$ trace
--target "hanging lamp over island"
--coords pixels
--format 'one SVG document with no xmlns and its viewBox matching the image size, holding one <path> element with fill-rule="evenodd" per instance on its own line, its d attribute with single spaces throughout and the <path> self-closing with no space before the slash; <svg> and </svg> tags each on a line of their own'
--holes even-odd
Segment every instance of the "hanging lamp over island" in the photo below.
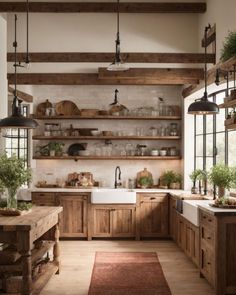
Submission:
<svg viewBox="0 0 236 295">
<path fill-rule="evenodd" d="M 107 69 L 109 71 L 125 71 L 129 70 L 129 69 L 128 65 L 123 62 L 121 57 L 120 46 L 120 23 L 119 6 L 119 0 L 117 0 L 117 35 L 115 43 L 116 43 L 116 49 L 114 62 L 109 65 Z"/>
<path fill-rule="evenodd" d="M 16 129 L 20 128 L 25 129 L 33 129 L 37 127 L 38 123 L 34 120 L 30 118 L 23 116 L 22 111 L 21 105 L 22 101 L 17 96 L 17 69 L 18 67 L 22 67 L 20 63 L 17 63 L 17 15 L 15 15 L 15 39 L 13 43 L 15 57 L 14 66 L 15 71 L 14 75 L 15 79 L 14 96 L 12 106 L 12 112 L 11 116 L 5 118 L 0 121 L 0 129 Z"/>
<path fill-rule="evenodd" d="M 207 85 L 207 38 L 207 34 L 208 30 L 212 27 L 209 25 L 205 27 L 204 39 L 205 57 L 204 73 L 205 89 L 203 97 L 199 99 L 197 99 L 189 106 L 188 110 L 188 114 L 199 115 L 213 115 L 219 113 L 219 108 L 217 104 L 208 100 Z"/>
</svg>

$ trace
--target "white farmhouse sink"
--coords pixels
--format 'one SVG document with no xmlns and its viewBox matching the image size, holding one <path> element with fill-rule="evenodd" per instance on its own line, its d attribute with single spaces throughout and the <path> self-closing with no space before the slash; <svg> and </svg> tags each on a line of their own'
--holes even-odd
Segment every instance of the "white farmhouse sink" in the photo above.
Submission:
<svg viewBox="0 0 236 295">
<path fill-rule="evenodd" d="M 205 205 L 211 203 L 211 201 L 207 200 L 183 200 L 183 216 L 192 223 L 197 226 L 199 226 L 199 211 L 198 206 L 201 205 Z"/>
<path fill-rule="evenodd" d="M 96 204 L 135 204 L 136 202 L 136 192 L 126 189 L 103 189 L 105 188 L 101 189 L 93 190 L 91 194 L 91 203 Z"/>
</svg>

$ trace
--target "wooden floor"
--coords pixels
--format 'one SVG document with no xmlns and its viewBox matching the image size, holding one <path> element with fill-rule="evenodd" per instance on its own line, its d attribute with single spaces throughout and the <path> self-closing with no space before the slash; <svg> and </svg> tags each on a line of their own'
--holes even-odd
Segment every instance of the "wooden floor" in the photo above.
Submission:
<svg viewBox="0 0 236 295">
<path fill-rule="evenodd" d="M 197 269 L 194 265 L 178 247 L 174 242 L 170 241 L 61 241 L 61 249 L 62 269 L 60 275 L 53 276 L 40 295 L 87 295 L 94 261 L 94 256 L 96 251 L 112 251 L 116 252 L 127 251 L 133 252 L 137 251 L 150 252 L 157 252 L 160 261 L 165 275 L 173 295 L 213 295 L 214 291 L 205 280 L 199 277 L 199 273 Z"/>
</svg>

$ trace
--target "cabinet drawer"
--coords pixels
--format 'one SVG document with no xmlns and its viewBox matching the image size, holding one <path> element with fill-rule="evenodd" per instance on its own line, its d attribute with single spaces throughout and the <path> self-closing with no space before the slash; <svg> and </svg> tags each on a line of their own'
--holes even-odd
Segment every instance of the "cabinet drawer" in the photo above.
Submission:
<svg viewBox="0 0 236 295">
<path fill-rule="evenodd" d="M 215 217 L 202 211 L 200 211 L 200 224 L 204 226 L 210 230 L 212 229 L 212 231 L 215 226 Z"/>
<path fill-rule="evenodd" d="M 214 229 L 210 229 L 209 226 L 207 227 L 203 225 L 201 227 L 201 244 L 202 242 L 204 243 L 209 247 L 213 248 L 215 244 L 215 233 Z"/>
<path fill-rule="evenodd" d="M 165 194 L 153 194 L 147 193 L 149 194 L 142 194 L 140 197 L 140 201 L 143 202 L 159 202 L 168 201 L 168 196 Z"/>
<path fill-rule="evenodd" d="M 32 193 L 32 203 L 39 206 L 54 206 L 55 204 L 55 194 L 53 193 L 49 193 L 45 192 L 47 193 Z"/>
<path fill-rule="evenodd" d="M 213 251 L 207 247 L 204 247 L 202 244 L 201 249 L 201 255 L 200 268 L 201 272 L 213 287 L 215 284 L 215 256 Z"/>
</svg>

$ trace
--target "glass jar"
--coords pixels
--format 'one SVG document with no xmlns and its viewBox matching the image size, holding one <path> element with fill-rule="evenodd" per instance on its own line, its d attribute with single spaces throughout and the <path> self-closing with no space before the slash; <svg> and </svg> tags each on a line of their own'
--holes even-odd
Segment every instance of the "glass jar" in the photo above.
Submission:
<svg viewBox="0 0 236 295">
<path fill-rule="evenodd" d="M 178 136 L 178 127 L 177 123 L 171 123 L 170 126 L 170 136 Z"/>
</svg>

